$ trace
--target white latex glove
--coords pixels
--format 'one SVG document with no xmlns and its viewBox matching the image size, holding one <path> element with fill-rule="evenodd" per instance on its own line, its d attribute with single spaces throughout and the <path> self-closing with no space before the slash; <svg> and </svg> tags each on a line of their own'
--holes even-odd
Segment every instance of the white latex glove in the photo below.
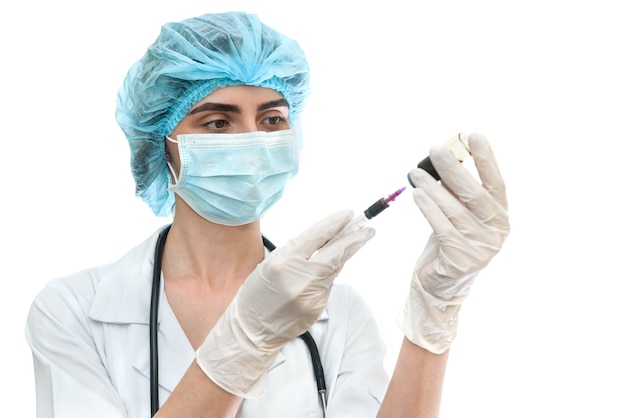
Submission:
<svg viewBox="0 0 626 418">
<path fill-rule="evenodd" d="M 469 139 L 470 148 L 482 185 L 478 182 L 454 157 L 443 145 L 433 146 L 429 156 L 441 178 L 441 184 L 437 183 L 427 172 L 417 168 L 410 172 L 411 180 L 416 187 L 413 192 L 414 200 L 432 227 L 433 232 L 415 267 L 410 293 L 398 323 L 408 340 L 434 353 L 441 354 L 449 348 L 456 335 L 459 310 L 476 276 L 499 251 L 510 230 L 507 209 L 506 189 L 490 145 L 482 135 L 470 134 Z"/>
<path fill-rule="evenodd" d="M 304 333 L 313 325 L 325 308 L 334 280 L 347 260 L 361 248 L 374 234 L 373 228 L 364 228 L 339 239 L 324 247 L 325 243 L 335 236 L 353 217 L 352 211 L 346 210 L 334 214 L 317 223 L 298 237 L 291 240 L 284 246 L 273 251 L 249 276 L 196 353 L 196 361 L 208 377 L 224 390 L 244 398 L 257 398 L 263 395 L 263 384 L 266 372 L 282 347 L 289 341 Z"/>
</svg>

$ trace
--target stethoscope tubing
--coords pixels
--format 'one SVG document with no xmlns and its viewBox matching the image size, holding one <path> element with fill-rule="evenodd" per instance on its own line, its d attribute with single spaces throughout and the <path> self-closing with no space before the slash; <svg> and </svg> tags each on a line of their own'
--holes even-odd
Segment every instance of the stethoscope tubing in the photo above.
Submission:
<svg viewBox="0 0 626 418">
<path fill-rule="evenodd" d="M 171 225 L 167 225 L 159 235 L 155 249 L 151 295 L 150 312 L 150 382 L 151 416 L 153 416 L 158 412 L 160 404 L 159 399 L 159 382 L 158 337 L 158 315 L 160 296 L 161 266 L 164 247 Z M 308 331 L 299 336 L 307 346 L 311 355 L 311 359 L 324 418 L 326 416 L 327 402 L 325 378 L 323 368 L 316 343 Z M 271 252 L 276 248 L 274 244 L 262 235 L 263 245 Z"/>
<path fill-rule="evenodd" d="M 171 225 L 167 225 L 159 235 L 155 251 L 151 296 L 150 313 L 150 382 L 151 404 L 151 416 L 154 416 L 158 411 L 160 403 L 159 400 L 159 389 L 158 332 L 158 315 L 160 296 L 160 284 L 162 257 L 165 244 Z"/>
</svg>

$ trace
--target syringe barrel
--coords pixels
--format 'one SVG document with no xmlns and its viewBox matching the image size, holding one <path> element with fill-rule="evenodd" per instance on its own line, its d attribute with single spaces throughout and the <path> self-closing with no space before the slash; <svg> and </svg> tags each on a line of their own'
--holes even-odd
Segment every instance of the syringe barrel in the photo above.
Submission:
<svg viewBox="0 0 626 418">
<path fill-rule="evenodd" d="M 389 207 L 388 203 L 386 202 L 384 198 L 382 198 L 376 202 L 366 209 L 363 214 L 367 219 L 371 219 L 376 216 L 384 210 Z"/>
</svg>

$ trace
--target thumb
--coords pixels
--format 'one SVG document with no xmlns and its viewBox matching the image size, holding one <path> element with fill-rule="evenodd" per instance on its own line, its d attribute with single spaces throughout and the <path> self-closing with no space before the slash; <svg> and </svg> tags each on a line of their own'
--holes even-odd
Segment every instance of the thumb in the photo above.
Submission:
<svg viewBox="0 0 626 418">
<path fill-rule="evenodd" d="M 293 251 L 298 253 L 308 259 L 349 223 L 353 217 L 353 211 L 346 209 L 332 214 L 314 224 L 297 237 L 291 239 L 285 247 L 289 247 Z"/>
</svg>

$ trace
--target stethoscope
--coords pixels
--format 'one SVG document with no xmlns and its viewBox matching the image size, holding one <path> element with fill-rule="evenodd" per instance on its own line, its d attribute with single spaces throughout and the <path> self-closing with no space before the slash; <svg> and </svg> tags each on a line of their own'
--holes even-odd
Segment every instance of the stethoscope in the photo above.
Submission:
<svg viewBox="0 0 626 418">
<path fill-rule="evenodd" d="M 161 268 L 163 251 L 166 239 L 170 229 L 171 225 L 169 225 L 163 229 L 159 235 L 155 251 L 150 311 L 150 381 L 151 403 L 151 416 L 154 416 L 159 409 L 158 378 L 158 309 L 160 294 L 160 288 Z M 327 404 L 326 393 L 326 386 L 323 369 L 316 343 L 308 331 L 299 336 L 307 344 L 310 354 L 324 418 L 326 415 Z M 263 244 L 271 253 L 276 247 L 270 241 L 263 236 Z"/>
</svg>

